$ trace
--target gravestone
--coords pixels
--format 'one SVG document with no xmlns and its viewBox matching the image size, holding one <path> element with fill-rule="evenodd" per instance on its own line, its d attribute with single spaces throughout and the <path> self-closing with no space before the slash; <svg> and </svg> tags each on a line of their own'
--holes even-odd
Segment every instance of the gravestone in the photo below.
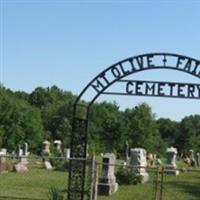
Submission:
<svg viewBox="0 0 200 200">
<path fill-rule="evenodd" d="M 27 156 L 29 155 L 28 148 L 28 144 L 26 143 L 25 142 L 23 148 L 21 148 L 21 145 L 18 145 L 18 152 L 17 150 L 18 154 L 17 152 L 18 156 L 18 163 L 14 165 L 14 169 L 17 173 L 21 173 L 29 171 L 28 170 L 27 163 L 28 165 Z"/>
<path fill-rule="evenodd" d="M 50 154 L 50 142 L 46 140 L 46 142 L 45 140 L 42 144 L 42 154 L 45 156 L 49 156 Z"/>
<path fill-rule="evenodd" d="M 149 179 L 149 175 L 146 171 L 147 163 L 146 154 L 146 150 L 142 148 L 132 148 L 130 151 L 130 165 L 135 169 L 137 176 L 140 176 L 141 180 L 140 178 L 141 183 L 144 183 L 148 181 Z"/>
<path fill-rule="evenodd" d="M 29 171 L 26 165 L 20 162 L 21 163 L 19 163 L 15 165 L 14 164 L 14 168 L 17 173 L 21 173 L 28 172 Z"/>
<path fill-rule="evenodd" d="M 0 149 L 0 173 L 7 173 L 8 171 L 8 164 L 7 166 L 6 159 L 7 149 Z"/>
<path fill-rule="evenodd" d="M 45 169 L 50 170 L 52 169 L 52 166 L 50 162 L 48 161 L 44 161 L 44 165 Z"/>
<path fill-rule="evenodd" d="M 62 151 L 61 148 L 61 144 L 62 144 L 61 140 L 55 140 L 54 143 L 55 148 L 60 152 Z"/>
<path fill-rule="evenodd" d="M 22 162 L 21 161 L 23 154 L 23 149 L 22 149 L 20 144 L 18 145 L 17 154 L 18 158 L 18 162 Z"/>
<path fill-rule="evenodd" d="M 173 147 L 169 147 L 171 148 L 167 148 L 166 152 L 167 160 L 167 165 L 166 163 L 164 171 L 166 174 L 173 175 L 179 175 L 179 171 L 177 169 L 176 161 L 177 149 Z"/>
<path fill-rule="evenodd" d="M 0 150 L 0 163 L 5 163 L 6 161 L 6 159 L 7 149 L 3 148 L 1 149 Z"/>
<path fill-rule="evenodd" d="M 198 151 L 196 154 L 196 161 L 197 167 L 200 167 L 200 153 Z"/>
<path fill-rule="evenodd" d="M 23 148 L 22 150 L 21 145 L 18 145 L 17 154 L 18 158 L 19 157 L 23 155 Z"/>
<path fill-rule="evenodd" d="M 67 161 L 70 157 L 70 148 L 65 148 L 64 151 L 64 156 Z"/>
<path fill-rule="evenodd" d="M 194 168 L 196 166 L 196 162 L 194 154 L 194 152 L 191 148 L 189 151 L 189 156 L 191 160 L 191 164 Z"/>
<path fill-rule="evenodd" d="M 28 151 L 28 144 L 26 143 L 24 143 L 23 150 L 23 152 L 21 156 L 20 157 L 20 162 L 24 164 L 28 164 L 28 162 L 27 157 L 28 157 L 30 153 Z"/>
<path fill-rule="evenodd" d="M 105 153 L 102 159 L 103 164 L 102 165 L 102 172 L 101 176 L 98 181 L 98 194 L 101 195 L 106 195 L 106 196 L 110 195 L 114 193 L 118 190 L 118 183 L 116 182 L 116 178 L 114 174 L 115 164 L 116 159 L 114 154 L 110 153 Z"/>
</svg>

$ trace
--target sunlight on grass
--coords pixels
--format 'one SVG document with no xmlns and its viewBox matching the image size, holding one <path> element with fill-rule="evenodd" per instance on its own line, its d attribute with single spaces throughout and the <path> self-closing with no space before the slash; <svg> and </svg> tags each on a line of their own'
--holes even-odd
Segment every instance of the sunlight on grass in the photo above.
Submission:
<svg viewBox="0 0 200 200">
<path fill-rule="evenodd" d="M 46 200 L 49 192 L 50 188 L 56 186 L 66 197 L 67 179 L 67 172 L 48 170 L 44 169 L 41 164 L 31 163 L 31 167 L 29 164 L 29 172 L 25 173 L 20 173 L 10 172 L 6 174 L 0 174 L 0 200 Z M 200 182 L 200 171 L 194 171 L 192 172 L 188 172 L 182 173 L 178 176 L 173 176 L 165 175 L 164 178 L 163 200 L 200 200 L 200 192 L 199 188 Z M 108 197 L 102 196 L 98 196 L 98 200 L 155 200 L 155 182 L 156 178 L 155 173 L 151 173 L 151 178 L 149 182 L 145 184 L 140 184 L 128 186 L 120 186 L 118 191 L 114 194 Z"/>
</svg>

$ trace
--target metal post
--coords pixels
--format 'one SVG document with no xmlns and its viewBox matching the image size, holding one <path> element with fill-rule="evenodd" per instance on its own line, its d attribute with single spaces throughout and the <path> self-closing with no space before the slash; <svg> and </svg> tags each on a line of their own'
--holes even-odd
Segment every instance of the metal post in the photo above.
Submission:
<svg viewBox="0 0 200 200">
<path fill-rule="evenodd" d="M 159 170 L 160 170 L 158 166 L 157 169 L 156 175 L 155 186 L 155 194 L 154 199 L 157 200 L 158 194 L 159 178 Z"/>
<path fill-rule="evenodd" d="M 97 165 L 96 164 L 96 160 L 95 156 L 93 156 L 90 163 L 89 164 L 89 176 L 90 174 L 89 183 L 89 198 L 87 199 L 92 200 L 96 200 L 97 198 L 97 187 L 96 172 Z"/>
<path fill-rule="evenodd" d="M 163 195 L 163 189 L 164 175 L 164 167 L 162 167 L 161 172 L 161 179 L 160 192 L 160 196 L 159 200 L 162 200 L 163 198 L 162 199 Z"/>
</svg>

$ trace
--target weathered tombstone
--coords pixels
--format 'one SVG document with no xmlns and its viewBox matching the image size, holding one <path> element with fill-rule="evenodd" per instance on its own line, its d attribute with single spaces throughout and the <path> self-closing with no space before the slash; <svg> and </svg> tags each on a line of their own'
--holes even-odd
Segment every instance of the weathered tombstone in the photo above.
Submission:
<svg viewBox="0 0 200 200">
<path fill-rule="evenodd" d="M 28 164 L 28 162 L 27 157 L 28 157 L 30 153 L 28 151 L 28 144 L 26 143 L 24 143 L 23 153 L 20 157 L 20 162 L 24 164 Z"/>
<path fill-rule="evenodd" d="M 196 162 L 194 154 L 194 152 L 191 148 L 189 151 L 189 156 L 191 160 L 191 164 L 194 168 L 196 166 Z"/>
<path fill-rule="evenodd" d="M 28 148 L 28 143 L 24 143 L 24 155 L 29 155 Z"/>
<path fill-rule="evenodd" d="M 23 148 L 22 150 L 21 145 L 18 145 L 18 148 L 17 153 L 18 157 L 22 156 L 23 154 Z"/>
<path fill-rule="evenodd" d="M 0 149 L 0 173 L 3 173 L 8 172 L 8 167 L 6 161 L 6 159 L 7 149 Z"/>
<path fill-rule="evenodd" d="M 196 163 L 199 168 L 200 166 L 200 153 L 198 151 L 196 154 Z"/>
<path fill-rule="evenodd" d="M 0 149 L 0 163 L 5 163 L 6 161 L 6 159 L 7 149 L 3 148 L 4 149 Z"/>
<path fill-rule="evenodd" d="M 179 175 L 179 170 L 177 170 L 176 160 L 177 150 L 176 148 L 172 147 L 168 148 L 167 148 L 166 154 L 167 158 L 167 165 L 166 163 L 164 171 L 166 174 L 173 175 Z"/>
<path fill-rule="evenodd" d="M 28 165 L 27 157 L 29 153 L 28 150 L 28 144 L 26 143 L 25 142 L 22 150 L 21 145 L 18 145 L 18 152 L 17 150 L 18 154 L 17 152 L 18 156 L 18 160 L 19 159 L 17 164 L 14 165 L 14 169 L 17 173 L 21 173 L 29 171 L 28 170 L 27 163 Z"/>
<path fill-rule="evenodd" d="M 55 148 L 59 151 L 61 152 L 61 144 L 62 144 L 61 140 L 55 140 L 54 143 Z"/>
<path fill-rule="evenodd" d="M 106 195 L 106 196 L 110 195 L 114 193 L 118 190 L 118 183 L 116 182 L 116 178 L 114 174 L 115 164 L 116 159 L 114 154 L 110 153 L 105 153 L 102 159 L 103 164 L 102 165 L 102 172 L 101 176 L 98 181 L 98 194 L 101 195 Z"/>
<path fill-rule="evenodd" d="M 70 148 L 66 148 L 64 150 L 64 154 L 66 160 L 67 158 L 67 161 L 70 157 Z"/>
<path fill-rule="evenodd" d="M 20 144 L 19 143 L 17 151 L 18 161 L 20 163 L 23 156 L 23 149 L 22 149 Z"/>
<path fill-rule="evenodd" d="M 14 168 L 17 173 L 29 172 L 28 171 L 28 169 L 26 165 L 22 163 L 17 163 L 19 164 L 14 165 Z"/>
<path fill-rule="evenodd" d="M 146 154 L 146 150 L 142 148 L 134 148 L 130 150 L 130 164 L 134 169 L 135 167 L 136 174 L 141 177 L 140 181 L 142 182 L 140 183 L 144 183 L 148 181 L 149 179 L 149 175 L 146 171 L 147 163 Z"/>
<path fill-rule="evenodd" d="M 42 154 L 44 155 L 48 155 L 46 156 L 50 155 L 50 142 L 46 140 L 46 142 L 45 140 L 42 144 Z"/>
<path fill-rule="evenodd" d="M 52 168 L 52 166 L 50 162 L 48 161 L 44 161 L 44 166 L 47 170 L 51 170 Z"/>
</svg>

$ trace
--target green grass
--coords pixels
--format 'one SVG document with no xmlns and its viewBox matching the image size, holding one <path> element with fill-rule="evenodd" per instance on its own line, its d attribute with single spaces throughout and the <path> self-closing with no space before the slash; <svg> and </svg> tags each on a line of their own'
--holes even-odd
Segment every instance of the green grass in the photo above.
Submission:
<svg viewBox="0 0 200 200">
<path fill-rule="evenodd" d="M 66 190 L 67 184 L 67 174 L 66 172 L 62 172 L 50 170 L 47 170 L 43 169 L 42 165 L 38 164 L 31 164 L 31 167 L 29 167 L 29 172 L 24 173 L 20 173 L 10 172 L 6 174 L 1 174 L 0 177 L 0 200 L 20 200 L 24 199 L 29 200 L 42 200 L 47 199 L 48 193 L 51 187 L 56 186 L 62 191 Z"/>
<path fill-rule="evenodd" d="M 32 162 L 29 167 L 29 172 L 20 174 L 14 172 L 10 172 L 6 174 L 0 174 L 0 200 L 47 200 L 48 195 L 50 188 L 56 186 L 61 191 L 66 194 L 67 180 L 67 173 L 58 171 L 51 171 L 43 169 L 41 164 L 36 164 L 36 162 Z M 163 200 L 200 200 L 200 171 L 195 172 L 188 172 L 182 173 L 178 176 L 173 176 L 165 175 L 164 178 Z M 155 200 L 155 182 L 156 178 L 155 173 L 151 173 L 151 179 L 148 183 L 129 186 L 120 186 L 118 191 L 114 194 L 108 197 L 103 196 L 99 196 L 97 200 Z"/>
<path fill-rule="evenodd" d="M 200 198 L 200 171 L 196 171 L 194 172 L 188 172 L 182 173 L 178 176 L 164 175 L 163 193 L 163 197 L 162 200 L 199 200 Z M 111 196 L 109 197 L 99 197 L 98 200 L 155 200 L 155 181 L 154 183 L 152 179 L 151 181 L 145 184 L 141 184 L 130 186 L 121 186 L 117 192 Z M 158 190 L 158 196 L 159 198 L 159 194 L 160 190 Z"/>
</svg>

